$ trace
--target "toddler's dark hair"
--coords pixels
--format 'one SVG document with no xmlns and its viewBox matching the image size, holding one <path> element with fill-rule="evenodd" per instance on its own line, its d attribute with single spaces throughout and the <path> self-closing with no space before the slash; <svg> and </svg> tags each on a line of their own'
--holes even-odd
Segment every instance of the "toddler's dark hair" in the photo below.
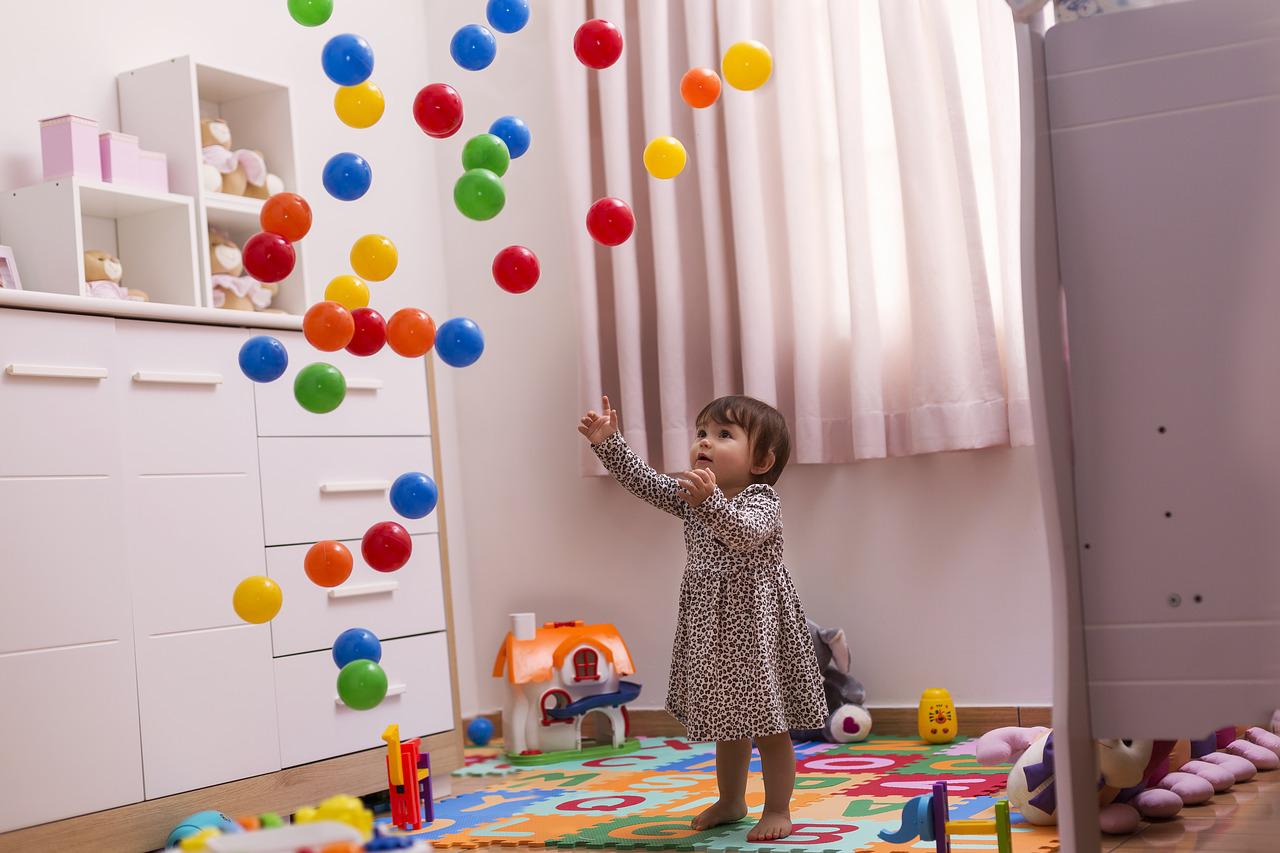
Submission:
<svg viewBox="0 0 1280 853">
<path fill-rule="evenodd" d="M 753 482 L 775 485 L 788 461 L 791 447 L 788 427 L 784 418 L 774 407 L 754 398 L 741 395 L 732 395 L 718 398 L 706 405 L 697 416 L 695 424 L 700 428 L 711 422 L 740 426 L 747 434 L 752 467 L 763 464 L 772 450 L 775 460 L 773 466 L 763 473 L 752 475 Z"/>
</svg>

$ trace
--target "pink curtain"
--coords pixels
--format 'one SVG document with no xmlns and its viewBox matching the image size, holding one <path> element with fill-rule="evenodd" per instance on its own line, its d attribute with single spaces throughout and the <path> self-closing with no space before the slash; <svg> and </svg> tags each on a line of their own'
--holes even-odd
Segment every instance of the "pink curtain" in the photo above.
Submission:
<svg viewBox="0 0 1280 853">
<path fill-rule="evenodd" d="M 608 195 L 627 200 L 638 220 L 630 241 L 612 250 L 594 245 L 582 227 L 572 229 L 579 291 L 582 405 L 593 406 L 606 391 L 622 413 L 623 430 L 636 450 L 664 470 L 685 467 L 696 411 L 715 396 L 744 392 L 778 405 L 791 425 L 797 463 L 831 462 L 1031 442 L 1017 256 L 1017 74 L 1010 8 L 1001 0 L 550 0 L 545 7 L 567 46 L 581 21 L 602 16 L 620 26 L 627 41 L 622 60 L 608 70 L 587 71 L 567 48 L 558 52 L 555 85 L 564 149 L 565 199 L 579 222 L 594 199 Z M 754 93 L 727 88 L 713 108 L 693 111 L 678 96 L 679 79 L 690 66 L 718 67 L 726 47 L 741 39 L 759 39 L 774 53 L 774 78 Z M 687 169 L 673 181 L 658 181 L 645 173 L 640 154 L 648 140 L 661 134 L 679 137 L 690 154 Z"/>
</svg>

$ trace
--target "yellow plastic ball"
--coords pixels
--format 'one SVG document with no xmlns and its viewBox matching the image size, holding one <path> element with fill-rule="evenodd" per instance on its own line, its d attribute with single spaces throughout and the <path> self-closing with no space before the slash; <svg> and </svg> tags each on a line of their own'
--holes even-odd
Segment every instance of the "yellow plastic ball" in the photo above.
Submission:
<svg viewBox="0 0 1280 853">
<path fill-rule="evenodd" d="M 732 44 L 723 57 L 722 68 L 724 79 L 731 86 L 740 90 L 754 90 L 768 81 L 772 70 L 772 57 L 767 47 L 756 41 L 743 41 Z"/>
<path fill-rule="evenodd" d="M 394 243 L 384 235 L 369 234 L 358 239 L 352 248 L 350 255 L 351 264 L 357 275 L 368 281 L 384 281 L 393 274 L 398 264 L 398 254 Z"/>
<path fill-rule="evenodd" d="M 282 591 L 279 585 L 267 576 L 250 576 L 241 581 L 237 586 L 233 595 L 233 607 L 238 616 L 246 622 L 257 624 L 268 622 L 278 614 L 282 604 Z"/>
<path fill-rule="evenodd" d="M 334 108 L 337 115 L 342 122 L 350 127 L 362 129 L 370 127 L 379 121 L 385 111 L 385 100 L 381 89 L 371 82 L 367 81 L 357 85 L 339 88 L 334 97 Z"/>
<path fill-rule="evenodd" d="M 324 300 L 338 303 L 349 311 L 368 306 L 370 299 L 370 291 L 368 285 L 356 275 L 341 275 L 332 279 L 327 286 L 324 293 Z"/>
<path fill-rule="evenodd" d="M 646 145 L 643 155 L 643 162 L 649 174 L 658 179 L 670 179 L 676 177 L 685 167 L 687 160 L 686 150 L 679 140 L 671 136 L 655 137 Z"/>
</svg>

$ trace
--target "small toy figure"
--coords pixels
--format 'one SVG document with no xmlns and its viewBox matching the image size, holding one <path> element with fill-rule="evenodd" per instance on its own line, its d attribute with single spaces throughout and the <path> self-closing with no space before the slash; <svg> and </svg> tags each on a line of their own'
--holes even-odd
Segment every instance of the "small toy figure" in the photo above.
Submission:
<svg viewBox="0 0 1280 853">
<path fill-rule="evenodd" d="M 416 738 L 402 743 L 399 738 L 398 724 L 390 724 L 382 734 L 382 738 L 388 745 L 387 763 L 389 794 L 393 824 L 402 830 L 415 830 L 423 828 L 425 808 L 425 825 L 434 822 L 433 800 L 431 787 L 429 754 L 420 752 L 420 739 Z"/>
<path fill-rule="evenodd" d="M 918 729 L 920 738 L 928 743 L 943 744 L 951 742 L 957 735 L 956 709 L 948 691 L 941 688 L 931 688 L 925 690 L 921 698 L 918 710 Z"/>
</svg>

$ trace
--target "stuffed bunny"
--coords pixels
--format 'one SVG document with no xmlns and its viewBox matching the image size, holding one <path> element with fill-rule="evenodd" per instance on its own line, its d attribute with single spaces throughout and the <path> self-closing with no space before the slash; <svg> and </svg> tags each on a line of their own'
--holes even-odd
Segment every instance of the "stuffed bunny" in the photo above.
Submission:
<svg viewBox="0 0 1280 853">
<path fill-rule="evenodd" d="M 825 695 L 829 713 L 826 723 L 822 729 L 793 731 L 792 736 L 799 740 L 824 740 L 836 743 L 864 741 L 870 734 L 872 722 L 870 715 L 863 706 L 865 699 L 865 687 L 851 674 L 851 653 L 843 630 L 838 628 L 822 628 L 809 619 L 808 626 L 814 645 L 823 679 Z"/>
</svg>

